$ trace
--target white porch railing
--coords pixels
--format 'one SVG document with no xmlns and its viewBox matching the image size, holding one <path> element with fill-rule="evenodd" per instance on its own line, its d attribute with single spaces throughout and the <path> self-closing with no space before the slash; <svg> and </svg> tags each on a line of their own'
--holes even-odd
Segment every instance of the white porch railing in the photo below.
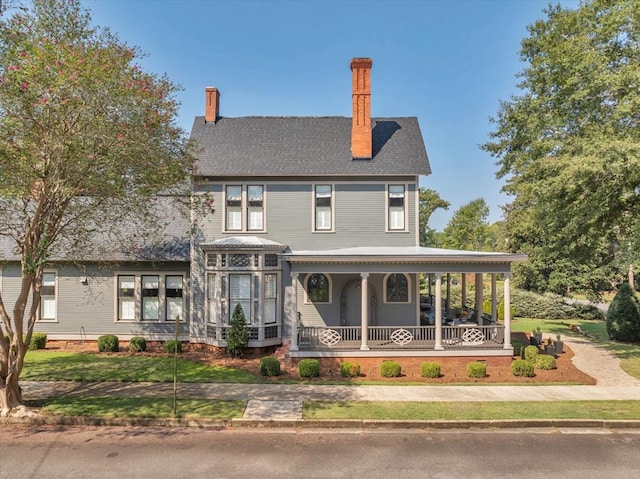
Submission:
<svg viewBox="0 0 640 479">
<path fill-rule="evenodd" d="M 436 342 L 436 326 L 374 326 L 368 328 L 367 344 L 370 350 L 433 350 Z M 298 331 L 298 346 L 301 351 L 325 351 L 329 350 L 340 351 L 360 350 L 362 342 L 361 337 L 362 331 L 360 326 L 309 327 L 299 326 Z M 503 349 L 505 326 L 497 325 L 482 326 L 471 324 L 452 326 L 442 326 L 442 344 L 445 350 L 452 349 Z"/>
</svg>

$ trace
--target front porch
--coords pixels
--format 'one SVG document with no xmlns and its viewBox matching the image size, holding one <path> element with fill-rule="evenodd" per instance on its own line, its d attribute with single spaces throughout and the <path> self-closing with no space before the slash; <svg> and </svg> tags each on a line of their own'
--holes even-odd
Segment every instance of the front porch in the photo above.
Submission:
<svg viewBox="0 0 640 479">
<path fill-rule="evenodd" d="M 349 326 L 327 327 L 299 327 L 297 341 L 298 351 L 292 352 L 292 356 L 330 356 L 349 355 L 378 356 L 383 352 L 385 356 L 441 356 L 453 353 L 458 356 L 497 355 L 511 355 L 513 350 L 509 344 L 505 349 L 505 327 L 501 325 L 489 325 L 481 326 L 474 323 L 456 325 L 445 325 L 440 328 L 433 326 L 368 326 L 365 340 L 363 340 L 362 328 Z M 438 341 L 438 329 L 441 333 L 441 341 Z M 441 348 L 435 348 L 440 342 Z"/>
</svg>

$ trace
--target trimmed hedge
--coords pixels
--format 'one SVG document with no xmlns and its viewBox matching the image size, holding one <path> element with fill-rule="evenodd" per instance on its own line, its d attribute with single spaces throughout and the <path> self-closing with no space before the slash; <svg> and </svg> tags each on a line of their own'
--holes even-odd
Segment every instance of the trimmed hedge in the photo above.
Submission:
<svg viewBox="0 0 640 479">
<path fill-rule="evenodd" d="M 473 378 L 482 378 L 486 377 L 486 364 L 478 362 L 472 362 L 467 364 L 467 373 L 468 377 Z"/>
<path fill-rule="evenodd" d="M 526 346 L 523 351 L 522 358 L 522 359 L 535 363 L 536 358 L 539 354 L 539 349 L 537 346 L 531 345 L 530 346 Z"/>
<path fill-rule="evenodd" d="M 301 359 L 298 364 L 298 372 L 301 377 L 311 378 L 312 377 L 320 377 L 320 362 L 316 359 Z"/>
<path fill-rule="evenodd" d="M 428 378 L 436 378 L 440 377 L 441 369 L 439 363 L 435 362 L 425 362 L 421 364 L 421 377 Z"/>
<path fill-rule="evenodd" d="M 101 352 L 119 352 L 119 341 L 117 336 L 113 335 L 104 335 L 99 337 L 97 341 L 98 349 Z"/>
<path fill-rule="evenodd" d="M 536 359 L 536 367 L 543 370 L 547 370 L 556 369 L 557 365 L 556 366 L 556 361 L 554 357 L 550 355 L 538 355 Z"/>
<path fill-rule="evenodd" d="M 281 372 L 281 368 L 280 363 L 278 359 L 272 356 L 262 357 L 259 364 L 259 370 L 262 376 L 278 376 Z"/>
<path fill-rule="evenodd" d="M 384 361 L 381 366 L 381 376 L 386 377 L 401 377 L 401 366 L 398 362 L 392 361 Z"/>
<path fill-rule="evenodd" d="M 351 377 L 351 378 L 360 376 L 361 370 L 359 363 L 351 362 L 342 362 L 340 368 L 340 372 L 342 377 Z"/>
<path fill-rule="evenodd" d="M 542 295 L 529 291 L 516 289 L 512 291 L 512 304 L 518 317 L 523 317 L 545 319 L 571 319 L 600 320 L 604 319 L 604 314 L 595 306 L 577 303 L 571 304 L 567 304 L 562 296 L 551 293 L 546 293 Z"/>
<path fill-rule="evenodd" d="M 47 337 L 47 333 L 37 332 L 33 332 L 31 338 L 28 348 L 29 350 L 44 349 L 46 348 Z"/>
<path fill-rule="evenodd" d="M 516 356 L 521 356 L 523 348 L 524 348 L 525 344 L 515 340 L 511 342 L 514 349 L 514 351 L 513 355 Z"/>
<path fill-rule="evenodd" d="M 178 340 L 172 339 L 174 340 L 168 340 L 163 343 L 163 350 L 165 353 L 169 353 L 173 354 L 182 352 L 182 343 Z"/>
<path fill-rule="evenodd" d="M 534 367 L 533 363 L 530 361 L 522 359 L 512 361 L 511 366 L 511 370 L 514 376 L 531 377 L 535 377 Z"/>
<path fill-rule="evenodd" d="M 145 338 L 141 337 L 133 337 L 130 339 L 129 346 L 129 351 L 134 352 L 142 352 L 146 351 L 147 345 Z"/>
</svg>

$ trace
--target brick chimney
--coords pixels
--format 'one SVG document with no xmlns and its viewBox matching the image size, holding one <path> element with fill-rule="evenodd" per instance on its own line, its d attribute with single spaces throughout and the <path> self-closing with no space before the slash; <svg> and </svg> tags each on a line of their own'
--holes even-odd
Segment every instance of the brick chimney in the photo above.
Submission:
<svg viewBox="0 0 640 479">
<path fill-rule="evenodd" d="M 206 87 L 205 90 L 206 97 L 205 112 L 205 122 L 213 122 L 215 123 L 219 115 L 219 99 L 220 95 L 218 89 L 214 87 Z"/>
<path fill-rule="evenodd" d="M 372 65 L 372 60 L 369 58 L 353 58 L 350 64 L 352 72 L 352 104 L 353 108 L 352 123 L 351 148 L 353 158 L 362 159 L 372 159 L 372 137 L 371 120 L 370 99 L 371 95 L 370 80 L 370 72 Z"/>
</svg>

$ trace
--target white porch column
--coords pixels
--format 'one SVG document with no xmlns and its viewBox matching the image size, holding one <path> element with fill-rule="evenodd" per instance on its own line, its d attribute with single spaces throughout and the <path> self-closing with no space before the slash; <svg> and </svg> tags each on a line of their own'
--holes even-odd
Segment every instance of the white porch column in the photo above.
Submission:
<svg viewBox="0 0 640 479">
<path fill-rule="evenodd" d="M 436 273 L 435 294 L 435 350 L 443 350 L 444 348 L 442 345 L 442 273 Z"/>
<path fill-rule="evenodd" d="M 475 282 L 476 286 L 475 291 L 475 318 L 477 323 L 481 326 L 481 318 L 484 298 L 483 297 L 483 273 L 476 273 L 475 278 Z"/>
<path fill-rule="evenodd" d="M 291 342 L 290 351 L 299 351 L 298 340 L 298 316 L 297 299 L 297 295 L 298 277 L 299 277 L 298 273 L 291 273 L 292 285 L 292 293 L 291 308 L 292 312 L 291 329 Z"/>
<path fill-rule="evenodd" d="M 510 273 L 505 273 L 504 278 L 504 324 L 505 328 L 504 335 L 504 349 L 509 349 L 512 347 L 511 340 L 511 324 L 510 301 Z"/>
<path fill-rule="evenodd" d="M 368 309 L 369 304 L 368 295 L 368 279 L 369 273 L 361 273 L 361 346 L 360 350 L 369 350 L 368 343 L 368 319 L 369 313 Z"/>
<path fill-rule="evenodd" d="M 496 274 L 492 272 L 491 277 L 491 315 L 494 325 L 497 321 L 497 287 Z"/>
<path fill-rule="evenodd" d="M 461 293 L 462 297 L 461 301 L 462 303 L 461 305 L 463 308 L 466 307 L 466 295 L 467 291 L 466 274 L 462 272 L 461 277 Z"/>
</svg>

